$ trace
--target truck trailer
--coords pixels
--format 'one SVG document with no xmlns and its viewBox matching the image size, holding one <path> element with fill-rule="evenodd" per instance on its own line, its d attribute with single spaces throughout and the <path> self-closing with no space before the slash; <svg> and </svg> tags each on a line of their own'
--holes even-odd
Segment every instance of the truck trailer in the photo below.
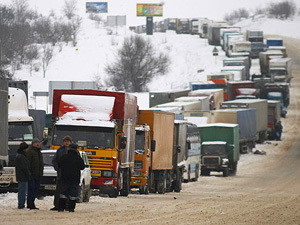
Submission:
<svg viewBox="0 0 300 225">
<path fill-rule="evenodd" d="M 91 168 L 91 173 L 92 177 L 91 186 L 94 189 L 98 189 L 100 193 L 107 194 L 111 197 L 115 197 L 119 194 L 122 196 L 128 196 L 130 189 L 130 176 L 134 166 L 135 134 L 135 130 L 137 119 L 137 101 L 136 97 L 126 93 L 91 90 L 54 90 L 53 100 L 52 119 L 53 123 L 51 145 L 51 149 L 58 149 L 62 142 L 64 136 L 68 135 L 72 137 L 74 143 L 78 144 L 80 150 L 86 151 Z"/>
<path fill-rule="evenodd" d="M 267 100 L 263 99 L 237 99 L 239 100 L 234 100 L 221 103 L 220 108 L 223 109 L 230 109 L 235 108 L 233 109 L 242 108 L 252 108 L 256 109 L 256 126 L 257 130 L 256 132 L 257 136 L 256 138 L 258 143 L 262 143 L 265 141 L 267 133 L 267 129 L 268 119 L 267 121 L 268 109 Z"/>
<path fill-rule="evenodd" d="M 251 150 L 255 147 L 256 139 L 256 109 L 249 108 L 247 109 L 235 109 L 217 110 L 211 111 L 210 122 L 213 123 L 225 123 L 238 124 L 239 126 L 239 143 L 240 153 L 248 153 L 253 151 Z"/>
</svg>

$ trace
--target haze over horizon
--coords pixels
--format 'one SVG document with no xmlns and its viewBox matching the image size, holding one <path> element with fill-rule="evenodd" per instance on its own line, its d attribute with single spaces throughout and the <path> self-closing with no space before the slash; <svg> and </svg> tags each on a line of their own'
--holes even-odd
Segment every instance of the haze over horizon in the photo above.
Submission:
<svg viewBox="0 0 300 225">
<path fill-rule="evenodd" d="M 179 18 L 206 17 L 215 20 L 223 20 L 225 14 L 231 13 L 234 10 L 241 8 L 245 8 L 251 12 L 257 8 L 262 8 L 267 6 L 271 2 L 280 2 L 284 0 L 268 0 L 270 1 L 252 0 L 211 0 L 208 2 L 201 0 L 187 0 L 185 1 L 179 0 L 120 0 L 120 1 L 114 0 L 101 0 L 101 2 L 108 2 L 108 13 L 101 14 L 105 19 L 107 15 L 127 15 L 127 26 L 145 24 L 146 18 L 136 16 L 136 3 L 164 3 L 163 13 L 163 17 L 154 18 L 154 21 L 158 21 L 164 18 L 173 18 L 171 17 Z M 28 0 L 29 7 L 36 10 L 44 15 L 48 15 L 51 10 L 54 10 L 60 16 L 64 2 L 63 0 Z M 77 14 L 84 15 L 85 13 L 85 2 L 93 2 L 89 0 L 77 0 L 78 4 L 77 6 L 78 10 Z M 1 0 L 1 4 L 12 4 L 13 0 Z M 300 0 L 295 1 L 298 7 L 300 6 Z"/>
</svg>

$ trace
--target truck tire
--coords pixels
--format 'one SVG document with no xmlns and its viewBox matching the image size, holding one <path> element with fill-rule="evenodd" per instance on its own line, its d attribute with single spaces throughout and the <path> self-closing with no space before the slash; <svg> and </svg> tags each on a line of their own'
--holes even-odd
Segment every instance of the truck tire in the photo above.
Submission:
<svg viewBox="0 0 300 225">
<path fill-rule="evenodd" d="M 84 196 L 85 192 L 84 187 L 84 183 L 81 183 L 83 184 L 79 186 L 79 197 L 77 201 L 77 203 L 82 203 L 84 200 Z"/>
<path fill-rule="evenodd" d="M 150 193 L 156 193 L 156 186 L 155 175 L 153 171 L 149 169 L 148 184 L 148 188 Z"/>
<path fill-rule="evenodd" d="M 145 194 L 145 195 L 149 194 L 149 190 L 148 185 L 144 186 L 139 186 L 139 193 L 141 194 Z"/>
<path fill-rule="evenodd" d="M 117 198 L 118 194 L 118 190 L 116 189 L 115 189 L 111 191 L 108 195 L 110 198 Z"/>
<path fill-rule="evenodd" d="M 129 169 L 127 169 L 123 171 L 123 187 L 120 191 L 120 195 L 122 196 L 126 196 L 125 197 L 129 195 L 130 189 L 130 176 Z"/>
<path fill-rule="evenodd" d="M 181 170 L 177 173 L 179 173 L 178 175 L 178 179 L 174 181 L 174 192 L 180 192 L 182 188 L 182 174 Z"/>
<path fill-rule="evenodd" d="M 226 167 L 223 171 L 223 177 L 228 177 L 229 173 L 229 169 L 227 168 Z"/>
<path fill-rule="evenodd" d="M 166 175 L 165 173 L 167 172 L 163 171 L 162 171 L 159 173 L 159 177 L 157 181 L 157 192 L 160 194 L 164 194 L 166 191 Z"/>
<path fill-rule="evenodd" d="M 231 173 L 230 174 L 231 176 L 235 176 L 236 175 L 237 167 L 237 162 L 233 162 L 232 165 Z"/>
<path fill-rule="evenodd" d="M 172 178 L 171 172 L 167 171 L 166 174 L 166 192 L 171 192 L 173 191 Z"/>
<path fill-rule="evenodd" d="M 90 196 L 91 196 L 91 192 L 92 192 L 90 188 L 88 188 L 85 192 L 83 200 L 83 202 L 89 202 Z"/>
<path fill-rule="evenodd" d="M 199 167 L 197 164 L 195 172 L 195 178 L 194 178 L 191 180 L 195 182 L 198 181 L 199 175 Z"/>
<path fill-rule="evenodd" d="M 204 168 L 201 168 L 201 176 L 210 176 L 210 171 Z"/>
</svg>

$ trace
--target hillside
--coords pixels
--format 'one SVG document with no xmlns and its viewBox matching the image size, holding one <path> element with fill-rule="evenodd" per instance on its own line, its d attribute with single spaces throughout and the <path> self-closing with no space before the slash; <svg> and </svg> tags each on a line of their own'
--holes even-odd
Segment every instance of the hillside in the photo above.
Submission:
<svg viewBox="0 0 300 225">
<path fill-rule="evenodd" d="M 103 85 L 107 77 L 104 70 L 105 65 L 111 63 L 114 59 L 117 49 L 121 47 L 124 38 L 134 34 L 128 30 L 118 28 L 118 34 L 112 35 L 108 35 L 107 28 L 97 24 L 87 18 L 83 18 L 83 21 L 78 39 L 78 43 L 76 47 L 63 44 L 62 52 L 56 47 L 54 56 L 44 77 L 41 69 L 30 76 L 28 66 L 23 66 L 21 70 L 16 71 L 15 76 L 16 79 L 29 81 L 29 95 L 32 96 L 33 91 L 48 91 L 48 82 L 61 80 L 68 81 L 94 81 L 96 76 Z M 142 35 L 151 40 L 158 51 L 163 51 L 169 53 L 171 60 L 171 64 L 169 72 L 165 75 L 154 79 L 149 85 L 149 91 L 163 91 L 175 89 L 184 89 L 189 87 L 189 82 L 205 80 L 205 74 L 212 72 L 219 72 L 222 65 L 222 61 L 225 57 L 224 52 L 218 47 L 219 51 L 219 55 L 216 59 L 212 54 L 213 46 L 209 46 L 206 39 L 201 39 L 196 35 L 178 35 L 172 31 L 165 33 L 156 33 L 152 36 Z M 241 26 L 244 31 L 248 29 L 262 29 L 265 34 L 277 34 L 300 38 L 300 30 L 294 28 L 300 26 L 300 17 L 292 21 L 279 21 L 272 19 L 259 18 L 249 19 L 235 25 Z M 31 108 L 45 109 L 46 99 L 40 98 L 36 102 L 33 97 L 30 97 L 29 102 Z M 252 72 L 258 72 L 258 62 L 254 60 L 253 65 Z M 206 70 L 200 74 L 196 72 L 200 69 Z"/>
</svg>

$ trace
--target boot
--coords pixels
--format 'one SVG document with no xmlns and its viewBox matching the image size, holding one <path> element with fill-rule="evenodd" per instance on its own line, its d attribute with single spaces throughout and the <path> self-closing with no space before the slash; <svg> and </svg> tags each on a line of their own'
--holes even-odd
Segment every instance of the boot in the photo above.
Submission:
<svg viewBox="0 0 300 225">
<path fill-rule="evenodd" d="M 74 212 L 76 205 L 76 200 L 69 200 L 69 212 Z"/>
<path fill-rule="evenodd" d="M 59 206 L 58 210 L 59 212 L 63 212 L 65 210 L 66 206 L 66 199 L 64 198 L 59 198 Z"/>
</svg>

